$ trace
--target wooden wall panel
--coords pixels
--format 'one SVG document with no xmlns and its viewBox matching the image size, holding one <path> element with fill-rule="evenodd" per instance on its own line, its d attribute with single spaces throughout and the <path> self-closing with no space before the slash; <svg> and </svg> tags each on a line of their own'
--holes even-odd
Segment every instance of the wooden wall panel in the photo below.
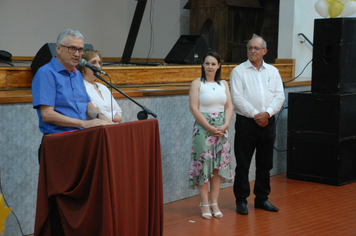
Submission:
<svg viewBox="0 0 356 236">
<path fill-rule="evenodd" d="M 172 67 L 166 66 L 168 67 L 138 67 L 126 69 L 127 68 L 105 68 L 105 71 L 110 75 L 113 84 L 142 84 L 161 83 L 188 82 L 195 78 L 199 77 L 201 73 L 201 66 L 178 66 Z"/>
<path fill-rule="evenodd" d="M 7 89 L 13 89 L 26 88 L 30 88 L 31 86 L 33 75 L 32 71 L 28 70 L 14 70 L 12 71 L 8 71 L 7 74 Z"/>
<path fill-rule="evenodd" d="M 190 34 L 200 34 L 206 20 L 211 19 L 214 25 L 213 32 L 204 32 L 204 35 L 212 33 L 217 35 L 216 39 L 212 40 L 207 40 L 214 51 L 218 52 L 223 61 L 229 62 L 242 63 L 245 59 L 246 52 L 245 49 L 246 41 L 250 39 L 255 34 L 265 37 L 268 44 L 270 53 L 266 54 L 265 61 L 272 63 L 277 56 L 278 38 L 278 28 L 279 0 L 255 1 L 256 5 L 249 3 L 249 6 L 257 6 L 261 5 L 261 7 L 242 7 L 242 5 L 236 5 L 234 1 L 229 1 L 221 0 L 191 0 L 189 9 L 190 11 Z"/>
<path fill-rule="evenodd" d="M 103 70 L 107 72 L 111 77 L 111 83 L 118 87 L 122 91 L 131 97 L 154 96 L 179 95 L 188 94 L 191 81 L 197 78 L 201 75 L 201 65 L 177 65 L 173 66 L 169 66 L 139 67 L 135 66 L 129 67 L 104 67 Z M 28 68 L 0 68 L 0 104 L 7 103 L 17 103 L 32 102 L 31 85 L 33 77 L 32 71 Z M 289 81 L 294 78 L 295 63 L 295 59 L 278 59 L 274 65 L 279 71 L 284 82 Z M 229 81 L 231 72 L 238 64 L 222 64 L 221 78 Z M 299 82 L 285 83 L 286 87 L 310 85 L 311 81 L 303 81 Z M 113 89 L 113 96 L 117 98 L 125 97 Z M 103 78 L 110 82 L 109 77 L 103 76 Z M 102 83 L 106 85 L 103 81 Z"/>
<path fill-rule="evenodd" d="M 189 83 L 201 75 L 201 65 L 177 65 L 175 66 L 150 66 L 152 67 L 144 66 L 120 67 L 105 67 L 102 69 L 109 74 L 111 78 L 111 83 L 115 85 L 136 85 L 153 84 L 176 83 Z M 32 71 L 28 68 L 6 69 L 0 67 L 0 87 L 2 90 L 25 89 L 30 89 L 33 77 Z M 295 63 L 295 59 L 280 59 L 277 64 L 273 64 L 279 70 L 283 80 L 285 81 L 294 78 Z M 239 64 L 223 64 L 221 76 L 224 79 L 229 80 L 230 74 L 233 68 L 234 68 Z M 101 76 L 106 80 L 110 83 L 110 79 L 106 76 Z"/>
<path fill-rule="evenodd" d="M 0 89 L 6 89 L 6 70 L 1 70 L 0 73 Z"/>
</svg>

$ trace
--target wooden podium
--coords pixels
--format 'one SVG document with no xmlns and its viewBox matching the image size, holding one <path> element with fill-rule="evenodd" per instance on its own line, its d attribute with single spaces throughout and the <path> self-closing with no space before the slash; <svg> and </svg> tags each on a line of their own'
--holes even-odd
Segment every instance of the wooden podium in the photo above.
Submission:
<svg viewBox="0 0 356 236">
<path fill-rule="evenodd" d="M 38 189 L 36 219 L 35 226 L 35 235 L 96 235 L 163 235 L 163 191 L 160 141 L 158 123 L 156 119 L 145 120 L 97 127 L 67 133 L 47 135 L 43 137 Z"/>
</svg>

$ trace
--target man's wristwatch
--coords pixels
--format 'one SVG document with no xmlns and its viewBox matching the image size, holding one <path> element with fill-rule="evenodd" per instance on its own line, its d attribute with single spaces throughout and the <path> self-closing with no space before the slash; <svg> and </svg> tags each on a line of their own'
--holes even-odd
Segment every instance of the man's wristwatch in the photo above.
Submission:
<svg viewBox="0 0 356 236">
<path fill-rule="evenodd" d="M 103 113 L 97 113 L 96 118 L 99 118 L 100 115 L 103 115 Z"/>
</svg>

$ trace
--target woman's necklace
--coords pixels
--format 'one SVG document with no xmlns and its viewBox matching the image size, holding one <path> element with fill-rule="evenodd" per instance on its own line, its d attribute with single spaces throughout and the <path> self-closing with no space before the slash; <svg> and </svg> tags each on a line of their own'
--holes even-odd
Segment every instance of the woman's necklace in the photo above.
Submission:
<svg viewBox="0 0 356 236">
<path fill-rule="evenodd" d="M 214 91 L 216 87 L 216 82 L 207 82 L 210 88 L 211 87 Z"/>
</svg>

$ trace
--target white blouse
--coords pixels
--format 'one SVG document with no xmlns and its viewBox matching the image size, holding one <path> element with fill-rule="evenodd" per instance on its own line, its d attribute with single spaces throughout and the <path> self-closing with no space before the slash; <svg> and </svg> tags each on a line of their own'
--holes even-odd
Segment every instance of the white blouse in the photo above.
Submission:
<svg viewBox="0 0 356 236">
<path fill-rule="evenodd" d="M 91 99 L 91 100 L 95 107 L 97 107 L 100 111 L 102 113 L 109 119 L 112 120 L 112 118 L 115 114 L 119 114 L 122 118 L 122 111 L 115 99 L 113 97 L 109 89 L 104 85 L 100 83 L 98 83 L 94 82 L 98 85 L 98 89 L 102 92 L 101 93 L 103 97 L 102 99 L 101 97 L 95 89 L 93 84 L 89 83 L 85 79 L 84 82 L 87 92 Z M 112 103 L 113 113 L 114 115 L 112 116 L 111 101 L 112 99 Z"/>
<path fill-rule="evenodd" d="M 200 78 L 201 84 L 199 91 L 199 110 L 202 112 L 210 113 L 217 112 L 223 112 L 225 109 L 225 105 L 227 101 L 226 90 L 225 92 L 225 87 L 222 81 L 220 81 L 220 85 L 216 82 L 206 82 L 208 81 L 202 82 Z"/>
</svg>

